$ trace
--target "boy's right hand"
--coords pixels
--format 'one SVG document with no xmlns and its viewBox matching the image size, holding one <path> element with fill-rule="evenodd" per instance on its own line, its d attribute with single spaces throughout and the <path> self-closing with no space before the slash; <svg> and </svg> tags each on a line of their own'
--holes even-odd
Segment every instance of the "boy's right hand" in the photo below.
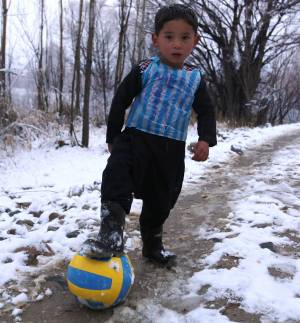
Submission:
<svg viewBox="0 0 300 323">
<path fill-rule="evenodd" d="M 108 144 L 108 150 L 110 154 L 112 151 L 113 145 L 109 143 Z"/>
<path fill-rule="evenodd" d="M 198 141 L 195 146 L 194 149 L 194 154 L 192 158 L 193 160 L 198 161 L 205 161 L 208 159 L 209 151 L 209 145 L 207 142 L 203 141 Z"/>
</svg>

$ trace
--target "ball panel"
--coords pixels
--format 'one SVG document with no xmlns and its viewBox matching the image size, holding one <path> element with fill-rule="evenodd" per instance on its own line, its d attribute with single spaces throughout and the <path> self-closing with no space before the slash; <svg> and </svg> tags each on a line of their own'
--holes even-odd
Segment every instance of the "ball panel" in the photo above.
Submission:
<svg viewBox="0 0 300 323">
<path fill-rule="evenodd" d="M 103 271 L 105 267 L 107 270 L 111 270 L 110 269 L 108 265 L 111 259 L 112 258 L 98 259 L 94 259 L 82 256 L 80 254 L 76 254 L 72 259 L 69 265 L 75 268 L 77 268 L 84 271 L 109 277 L 109 275 L 105 275 Z M 101 270 L 99 272 L 99 266 L 101 266 Z"/>
<path fill-rule="evenodd" d="M 103 291 L 95 290 L 91 290 L 77 287 L 77 286 L 68 281 L 68 286 L 71 293 L 80 298 L 94 302 L 101 302 L 106 303 L 108 307 L 112 303 L 110 290 Z M 114 297 L 113 300 L 115 299 Z"/>
<path fill-rule="evenodd" d="M 77 287 L 92 290 L 106 290 L 111 288 L 112 284 L 112 279 L 98 274 L 93 274 L 93 273 L 78 269 L 71 266 L 69 266 L 68 271 L 68 280 L 77 286 Z"/>
<path fill-rule="evenodd" d="M 123 255 L 125 256 L 121 256 L 122 267 L 123 271 L 123 280 L 122 287 L 118 296 L 114 304 L 115 305 L 119 303 L 124 300 L 129 292 L 134 280 L 133 272 L 133 268 L 128 257 L 129 256 Z"/>
</svg>

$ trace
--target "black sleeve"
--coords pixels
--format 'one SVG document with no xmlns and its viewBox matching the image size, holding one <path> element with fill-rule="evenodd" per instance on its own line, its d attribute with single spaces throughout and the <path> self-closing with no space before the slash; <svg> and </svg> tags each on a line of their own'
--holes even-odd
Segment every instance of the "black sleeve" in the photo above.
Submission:
<svg viewBox="0 0 300 323">
<path fill-rule="evenodd" d="M 197 127 L 199 139 L 199 141 L 205 141 L 209 143 L 209 146 L 214 146 L 217 144 L 216 133 L 216 121 L 214 108 L 208 93 L 206 85 L 205 80 L 202 78 L 198 88 L 195 94 L 193 105 L 193 109 L 194 109 L 197 115 L 197 119 L 198 123 Z"/>
<path fill-rule="evenodd" d="M 106 143 L 113 143 L 115 137 L 121 133 L 122 128 L 124 124 L 125 111 L 131 104 L 134 98 L 141 92 L 142 86 L 141 74 L 140 69 L 138 64 L 131 71 L 124 79 L 119 86 L 113 99 L 112 102 L 108 118 L 106 138 Z"/>
</svg>

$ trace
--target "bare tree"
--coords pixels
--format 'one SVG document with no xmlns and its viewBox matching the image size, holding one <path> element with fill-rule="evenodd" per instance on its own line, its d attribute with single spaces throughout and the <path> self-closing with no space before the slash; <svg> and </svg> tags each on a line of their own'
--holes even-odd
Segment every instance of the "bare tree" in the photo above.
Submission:
<svg viewBox="0 0 300 323">
<path fill-rule="evenodd" d="M 7 19 L 8 9 L 7 2 L 6 0 L 2 0 L 2 10 L 1 37 L 1 41 L 0 60 L 1 58 L 0 67 L 0 93 L 1 97 L 5 98 L 6 94 L 6 46 L 7 26 Z"/>
<path fill-rule="evenodd" d="M 83 0 L 80 0 L 79 4 L 78 19 L 78 23 L 76 33 L 76 38 L 74 54 L 74 64 L 72 81 L 71 90 L 71 96 L 70 119 L 70 136 L 74 135 L 76 139 L 76 136 L 74 130 L 74 115 L 80 113 L 80 95 L 81 91 L 80 87 L 81 83 L 81 73 L 80 68 L 81 64 L 80 51 L 80 47 L 82 35 L 82 29 L 83 25 L 82 21 L 83 11 Z M 75 100 L 75 105 L 73 104 Z"/>
<path fill-rule="evenodd" d="M 299 90 L 300 86 L 300 70 L 299 57 L 298 57 L 292 53 L 287 53 L 287 54 L 273 62 L 269 77 L 267 84 L 271 88 L 267 96 L 266 96 L 268 104 L 267 115 L 267 121 L 274 125 L 277 124 L 282 124 L 291 111 L 299 109 L 300 103 L 300 94 Z"/>
<path fill-rule="evenodd" d="M 134 35 L 131 58 L 131 64 L 133 65 L 140 61 L 143 57 L 145 49 L 145 34 L 146 36 L 145 27 L 146 5 L 146 0 L 136 0 L 136 14 L 134 28 Z"/>
<path fill-rule="evenodd" d="M 197 63 L 201 62 L 212 89 L 218 110 L 224 118 L 232 121 L 247 122 L 250 110 L 248 104 L 253 97 L 259 85 L 263 68 L 288 49 L 296 45 L 296 30 L 293 26 L 293 20 L 299 6 L 300 0 L 234 0 L 230 1 L 224 0 L 217 1 L 209 0 L 192 1 L 199 14 L 199 26 L 203 33 L 200 43 L 195 52 L 194 57 Z"/>
<path fill-rule="evenodd" d="M 89 143 L 89 104 L 91 84 L 92 72 L 93 43 L 95 26 L 95 0 L 90 0 L 89 11 L 89 26 L 88 31 L 87 48 L 85 70 L 85 81 L 84 92 L 83 113 L 83 117 L 82 138 L 82 147 L 88 147 Z"/>
<path fill-rule="evenodd" d="M 116 92 L 116 90 L 122 79 L 123 74 L 124 70 L 125 57 L 126 53 L 126 42 L 125 42 L 128 25 L 129 18 L 132 5 L 132 0 L 119 0 L 119 34 L 118 45 L 117 60 L 115 73 L 114 92 Z"/>
<path fill-rule="evenodd" d="M 95 91 L 102 94 L 102 101 L 104 113 L 104 119 L 107 123 L 109 100 L 109 93 L 113 86 L 113 82 L 111 73 L 112 69 L 113 52 L 114 52 L 116 43 L 112 40 L 112 30 L 107 23 L 105 23 L 103 18 L 102 7 L 98 5 L 97 11 L 97 15 L 96 24 L 94 54 L 93 58 L 94 66 Z"/>
<path fill-rule="evenodd" d="M 30 65 L 32 69 L 34 82 L 36 87 L 36 93 L 33 94 L 36 96 L 36 101 L 37 109 L 45 111 L 49 110 L 48 109 L 48 94 L 46 94 L 46 86 L 45 81 L 47 81 L 45 75 L 45 70 L 44 66 L 48 66 L 44 61 L 47 56 L 47 52 L 44 56 L 44 42 L 45 44 L 44 36 L 46 24 L 45 17 L 45 5 L 44 0 L 38 0 L 38 7 L 39 27 L 38 40 L 34 39 L 36 35 L 31 35 L 30 30 L 26 24 L 23 15 L 18 15 L 17 18 L 19 20 L 24 36 L 27 40 L 34 54 L 34 60 L 29 60 L 27 65 Z M 49 80 L 49 75 L 47 77 Z"/>
<path fill-rule="evenodd" d="M 59 62 L 60 69 L 59 82 L 59 114 L 62 115 L 63 113 L 63 96 L 64 76 L 64 57 L 63 40 L 63 36 L 64 30 L 63 25 L 64 27 L 63 18 L 63 0 L 60 0 L 60 24 L 59 22 L 60 28 L 60 44 L 59 49 L 60 47 Z"/>
<path fill-rule="evenodd" d="M 38 109 L 43 110 L 47 110 L 45 109 L 44 94 L 43 96 L 44 90 L 44 86 L 43 65 L 44 43 L 44 10 L 45 6 L 44 4 L 44 0 L 40 0 L 39 5 L 40 3 L 40 23 L 39 42 L 39 46 L 37 56 L 38 54 L 38 61 L 37 82 L 37 105 Z"/>
</svg>

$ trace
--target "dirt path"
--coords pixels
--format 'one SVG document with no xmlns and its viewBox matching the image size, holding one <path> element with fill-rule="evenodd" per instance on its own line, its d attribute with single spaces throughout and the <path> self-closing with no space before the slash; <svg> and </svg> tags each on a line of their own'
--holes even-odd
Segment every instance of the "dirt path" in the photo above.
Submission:
<svg viewBox="0 0 300 323">
<path fill-rule="evenodd" d="M 204 300 L 202 296 L 204 290 L 199 290 L 199 296 L 191 298 L 182 298 L 188 293 L 185 289 L 185 282 L 193 273 L 202 270 L 201 261 L 195 261 L 202 258 L 209 254 L 215 242 L 199 238 L 199 229 L 211 230 L 216 227 L 224 228 L 226 218 L 230 210 L 227 204 L 232 190 L 242 187 L 244 181 L 251 176 L 252 169 L 266 166 L 271 160 L 272 154 L 282 148 L 295 143 L 300 144 L 300 131 L 291 135 L 264 144 L 257 148 L 249 150 L 242 156 L 236 156 L 231 163 L 221 163 L 213 167 L 205 176 L 201 178 L 195 194 L 181 196 L 176 208 L 169 219 L 165 227 L 165 245 L 178 254 L 178 266 L 170 270 L 158 268 L 142 259 L 140 248 L 129 254 L 135 269 L 135 283 L 129 296 L 123 305 L 100 312 L 94 312 L 78 305 L 74 297 L 68 292 L 64 276 L 65 268 L 58 268 L 47 277 L 46 284 L 52 290 L 53 295 L 39 302 L 33 303 L 25 310 L 22 316 L 22 321 L 28 323 L 54 322 L 58 323 L 107 322 L 120 323 L 131 322 L 156 323 L 150 314 L 154 306 L 159 304 L 165 308 L 171 309 L 183 314 L 189 312 L 201 304 L 213 308 L 222 308 L 222 313 L 227 316 L 230 320 L 240 322 L 260 322 L 259 317 L 246 312 L 230 302 L 230 300 L 222 299 L 212 304 Z M 137 235 L 138 226 L 138 217 L 132 214 L 127 229 L 129 236 Z M 1 315 L 0 322 L 16 322 L 8 315 Z M 225 259 L 221 266 L 227 267 L 231 259 Z"/>
</svg>

